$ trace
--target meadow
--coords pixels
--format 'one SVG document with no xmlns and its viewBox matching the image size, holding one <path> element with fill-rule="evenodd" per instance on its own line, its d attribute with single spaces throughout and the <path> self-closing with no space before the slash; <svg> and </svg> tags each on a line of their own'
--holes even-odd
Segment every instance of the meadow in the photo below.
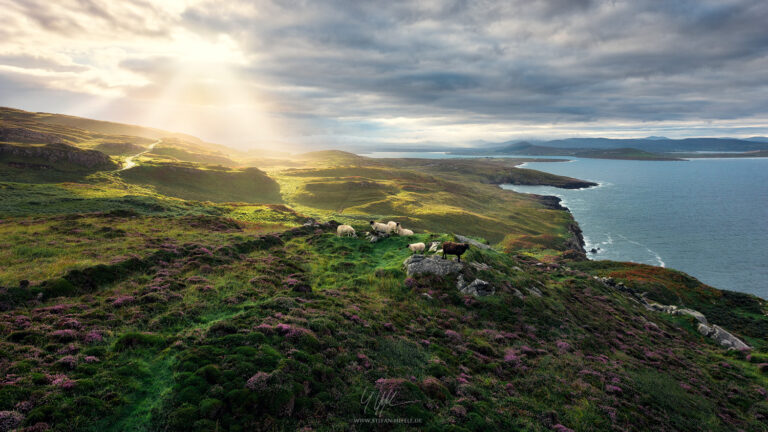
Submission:
<svg viewBox="0 0 768 432">
<path fill-rule="evenodd" d="M 768 430 L 768 320 L 765 301 L 754 296 L 719 290 L 673 270 L 639 264 L 585 260 L 572 216 L 550 200 L 499 190 L 499 181 L 576 186 L 580 181 L 517 168 L 518 161 L 468 160 L 441 162 L 411 159 L 374 160 L 338 151 L 271 158 L 247 157 L 188 137 L 167 135 L 152 129 L 4 110 L 1 125 L 49 135 L 77 149 L 92 149 L 110 142 L 146 146 L 147 140 L 169 142 L 184 151 L 146 152 L 132 169 L 117 171 L 128 152 L 111 155 L 115 168 L 82 171 L 75 178 L 46 159 L 31 161 L 20 176 L 6 156 L 0 157 L 0 430 L 38 431 L 385 430 L 481 431 L 708 430 Z M 408 274 L 402 264 L 411 254 L 408 243 L 454 241 L 456 233 L 472 237 L 491 248 L 470 247 L 457 275 Z M 648 300 L 694 308 L 750 344 L 750 351 L 727 350 L 699 333 L 693 317 L 652 312 L 637 300 L 642 293 Z M 370 220 L 395 220 L 417 232 L 411 237 L 390 236 L 373 243 L 363 236 Z M 457 276 L 468 282 L 479 278 L 494 287 L 494 295 L 474 296 L 457 290 Z M 360 236 L 344 238 L 335 235 L 338 223 L 350 223 Z M 412 419 L 411 423 L 363 423 L 359 420 Z M 623 283 L 623 290 L 604 282 L 603 277 Z M 47 145 L 7 140 L 11 146 Z M 120 144 L 112 150 L 137 150 Z"/>
</svg>

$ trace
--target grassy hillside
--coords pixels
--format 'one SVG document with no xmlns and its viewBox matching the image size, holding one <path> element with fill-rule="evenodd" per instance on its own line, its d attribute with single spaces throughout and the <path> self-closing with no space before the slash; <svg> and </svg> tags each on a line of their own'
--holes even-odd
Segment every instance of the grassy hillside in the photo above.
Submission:
<svg viewBox="0 0 768 432">
<path fill-rule="evenodd" d="M 552 239 L 535 245 L 546 249 L 556 243 L 562 247 L 572 236 L 569 227 L 573 220 L 569 213 L 553 209 L 531 197 L 502 190 L 495 185 L 477 181 L 469 175 L 462 181 L 451 168 L 432 167 L 435 174 L 407 165 L 414 162 L 388 161 L 370 161 L 363 159 L 356 165 L 322 168 L 289 169 L 272 173 L 280 184 L 284 198 L 287 203 L 304 213 L 318 217 L 358 223 L 370 219 L 399 221 L 402 225 L 421 231 L 444 232 L 456 232 L 483 237 L 495 244 L 503 240 L 512 241 L 523 236 L 540 237 L 546 236 Z M 478 176 L 485 176 L 484 166 L 480 165 L 477 169 Z M 329 164 L 328 158 L 321 164 Z M 403 165 L 408 169 L 395 168 Z"/>
<path fill-rule="evenodd" d="M 208 156 L 226 159 L 231 154 L 240 154 L 228 147 L 205 142 L 192 136 L 145 127 L 50 113 L 36 113 L 10 108 L 0 107 L 0 142 L 61 142 L 87 149 L 105 150 L 109 154 L 130 154 L 126 150 L 133 146 L 143 147 L 160 139 L 171 145 L 176 145 L 195 154 L 199 158 Z M 33 134 L 33 137 L 21 140 L 4 138 L 4 134 L 19 137 L 18 129 L 24 130 L 24 135 Z"/>
<path fill-rule="evenodd" d="M 185 137 L 151 139 L 100 133 L 138 133 L 133 129 L 74 120 L 40 121 L 45 115 L 3 110 L 6 155 L 0 162 L 0 430 L 71 431 L 431 430 L 436 431 L 768 430 L 768 307 L 762 298 L 712 288 L 681 272 L 646 265 L 586 260 L 578 251 L 578 228 L 570 214 L 552 200 L 501 190 L 496 183 L 547 184 L 563 187 L 588 187 L 588 182 L 517 168 L 518 160 L 371 159 L 344 152 L 326 151 L 257 161 L 263 169 L 210 164 L 229 155 Z M 494 247 L 469 249 L 449 275 L 408 274 L 402 262 L 411 256 L 408 243 L 456 241 L 454 234 L 471 236 Z M 692 308 L 751 345 L 750 351 L 727 350 L 699 332 L 694 317 L 653 311 L 643 301 Z M 372 244 L 364 235 L 370 219 L 399 221 L 416 235 L 387 237 Z M 478 297 L 457 288 L 478 278 L 488 284 L 493 294 Z M 338 222 L 351 223 L 360 236 L 341 238 L 334 234 Z M 129 156 L 138 165 L 118 171 Z"/>
<path fill-rule="evenodd" d="M 119 175 L 127 182 L 150 187 L 163 195 L 191 200 L 221 202 L 245 202 L 276 203 L 281 201 L 278 184 L 263 172 L 256 168 L 248 168 L 240 170 L 233 170 L 221 167 L 196 165 L 185 163 L 166 163 L 148 162 L 128 170 L 122 171 Z"/>
<path fill-rule="evenodd" d="M 108 261 L 64 273 L 50 272 L 28 289 L 8 287 L 2 298 L 2 351 L 15 361 L 4 367 L 10 379 L 0 390 L 0 407 L 21 413 L 25 425 L 45 423 L 59 430 L 209 430 L 222 429 L 331 430 L 352 427 L 356 418 L 405 418 L 428 430 L 550 430 L 557 425 L 575 430 L 735 430 L 765 430 L 767 377 L 761 370 L 766 354 L 726 352 L 692 330 L 690 322 L 646 311 L 623 294 L 594 280 L 590 274 L 604 269 L 541 265 L 536 259 L 473 249 L 465 258 L 464 278 L 481 277 L 497 286 L 496 295 L 480 298 L 459 294 L 451 278 L 407 277 L 402 266 L 408 241 L 443 240 L 449 236 L 423 234 L 411 239 L 395 238 L 372 244 L 362 239 L 336 237 L 331 226 L 298 228 L 277 235 L 259 234 L 263 227 L 216 218 L 169 220 L 107 215 L 47 222 L 18 234 L 33 237 L 38 229 L 54 233 L 48 256 L 66 248 L 76 229 L 115 240 L 111 247 L 95 242 L 77 246 Z M 388 393 L 395 398 L 378 413 L 363 403 L 368 395 Z M 766 304 L 747 295 L 735 313 Z M 674 284 L 678 274 L 659 268 L 656 280 Z M 152 247 L 134 257 L 136 239 Z M 688 278 L 693 293 L 712 290 Z M 623 271 L 625 265 L 613 262 L 611 271 Z"/>
</svg>

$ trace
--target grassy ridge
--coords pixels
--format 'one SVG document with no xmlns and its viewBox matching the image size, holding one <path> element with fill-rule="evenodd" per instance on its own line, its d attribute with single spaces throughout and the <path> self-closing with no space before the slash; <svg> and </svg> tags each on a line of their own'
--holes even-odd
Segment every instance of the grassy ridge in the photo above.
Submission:
<svg viewBox="0 0 768 432">
<path fill-rule="evenodd" d="M 519 238 L 551 235 L 560 250 L 564 249 L 564 243 L 573 236 L 567 229 L 572 220 L 569 213 L 559 210 L 554 210 L 530 197 L 502 190 L 496 186 L 475 180 L 470 176 L 463 180 L 449 168 L 432 168 L 434 174 L 416 170 L 406 164 L 406 168 L 399 168 L 401 161 L 371 161 L 363 159 L 357 161 L 359 165 L 318 168 L 290 169 L 271 173 L 280 184 L 285 201 L 304 213 L 324 218 L 332 218 L 353 223 L 363 223 L 370 219 L 385 220 L 396 220 L 411 228 L 436 232 L 452 232 L 483 237 L 494 243 L 503 241 L 512 242 Z M 535 241 L 529 244 L 530 248 L 545 247 Z M 478 172 L 484 172 L 484 164 L 474 168 Z M 381 167 L 382 162 L 392 166 Z"/>
</svg>

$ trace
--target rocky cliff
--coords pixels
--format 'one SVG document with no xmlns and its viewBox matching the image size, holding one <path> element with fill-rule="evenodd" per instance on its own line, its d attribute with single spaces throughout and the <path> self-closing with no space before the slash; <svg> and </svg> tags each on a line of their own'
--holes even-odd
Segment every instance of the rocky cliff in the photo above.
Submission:
<svg viewBox="0 0 768 432">
<path fill-rule="evenodd" d="M 8 144 L 0 144 L 0 158 L 5 159 L 13 159 L 13 162 L 27 164 L 42 165 L 41 162 L 46 162 L 52 164 L 61 164 L 74 165 L 78 167 L 93 169 L 113 169 L 118 167 L 106 154 L 93 150 L 84 150 L 62 143 L 55 143 L 42 146 L 23 146 Z"/>
</svg>

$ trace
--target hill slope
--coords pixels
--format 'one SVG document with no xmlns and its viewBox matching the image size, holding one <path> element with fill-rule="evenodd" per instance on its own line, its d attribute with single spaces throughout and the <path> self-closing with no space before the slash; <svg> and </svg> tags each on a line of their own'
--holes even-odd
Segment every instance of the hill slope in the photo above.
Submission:
<svg viewBox="0 0 768 432">
<path fill-rule="evenodd" d="M 5 366 L 6 382 L 0 390 L 0 409 L 13 410 L 24 425 L 46 423 L 58 430 L 127 430 L 302 429 L 330 430 L 351 428 L 360 419 L 401 419 L 426 430 L 620 430 L 764 430 L 768 405 L 765 398 L 765 315 L 740 330 L 743 335 L 763 344 L 759 353 L 728 352 L 696 332 L 694 319 L 648 311 L 629 295 L 591 277 L 609 272 L 638 291 L 659 284 L 682 287 L 690 304 L 704 304 L 715 291 L 677 272 L 645 266 L 638 268 L 619 263 L 547 264 L 528 257 L 476 249 L 466 255 L 459 273 L 464 281 L 480 278 L 490 283 L 496 293 L 479 298 L 456 289 L 456 276 L 406 275 L 407 242 L 451 239 L 447 236 L 423 234 L 412 238 L 391 238 L 372 244 L 363 239 L 335 237 L 332 224 L 296 228 L 273 235 L 246 234 L 244 225 L 217 218 L 182 220 L 187 238 L 166 238 L 160 231 L 145 240 L 158 245 L 155 252 L 83 269 L 28 287 L 7 287 L 2 297 L 2 350 L 15 361 Z M 119 244 L 130 240 L 130 233 L 108 232 L 99 227 L 124 226 L 128 219 L 117 215 L 91 219 L 71 219 L 53 223 L 59 242 L 79 229 L 103 232 Z M 765 302 L 743 295 L 723 304 L 736 316 L 765 310 Z M 158 223 L 157 219 L 130 222 L 135 226 Z M 714 311 L 707 318 L 725 325 Z M 637 276 L 646 273 L 653 276 L 653 282 Z"/>
<path fill-rule="evenodd" d="M 3 116 L 0 162 L 0 430 L 55 431 L 367 430 L 542 431 L 646 430 L 693 431 L 768 430 L 768 311 L 765 301 L 750 295 L 718 290 L 676 271 L 639 264 L 584 260 L 577 223 L 556 200 L 499 190 L 498 182 L 588 188 L 589 182 L 516 168 L 522 160 L 371 159 L 339 151 L 316 152 L 270 163 L 265 170 L 209 165 L 218 156 L 185 139 L 108 135 L 93 130 L 43 122 L 23 112 L 7 127 Z M 455 241 L 470 236 L 474 245 L 457 262 L 434 256 L 413 258 L 407 244 Z M 390 236 L 373 242 L 364 235 L 370 219 L 397 221 L 417 232 L 410 237 Z M 333 219 L 353 225 L 359 236 L 338 238 Z M 118 163 L 129 157 L 137 165 L 118 171 Z M 750 349 L 727 349 L 745 342 Z"/>
</svg>

